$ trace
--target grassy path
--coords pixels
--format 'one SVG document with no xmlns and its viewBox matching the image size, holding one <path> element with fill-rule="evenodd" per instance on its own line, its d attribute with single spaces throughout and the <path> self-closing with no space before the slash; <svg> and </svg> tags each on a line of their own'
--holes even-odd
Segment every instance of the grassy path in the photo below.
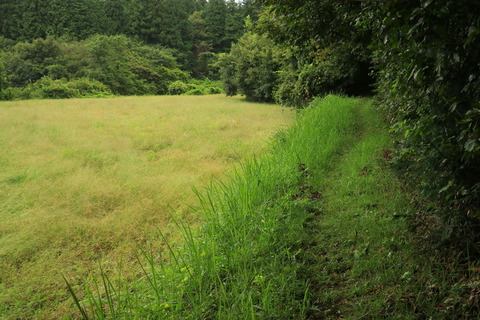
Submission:
<svg viewBox="0 0 480 320">
<path fill-rule="evenodd" d="M 395 177 L 387 166 L 389 141 L 389 136 L 377 113 L 367 101 L 362 101 L 355 110 L 358 136 L 343 154 L 338 156 L 332 169 L 327 175 L 314 175 L 312 184 L 321 191 L 322 198 L 319 202 L 320 214 L 316 216 L 311 228 L 314 245 L 309 250 L 310 271 L 317 293 L 314 300 L 318 315 L 326 319 L 348 319 L 375 318 L 402 319 L 413 318 L 415 305 L 409 292 L 409 279 L 415 271 L 416 265 L 412 254 L 413 250 L 410 244 L 408 226 L 404 219 L 410 209 Z"/>
<path fill-rule="evenodd" d="M 345 151 L 336 157 L 330 171 L 325 175 L 324 170 L 312 175 L 311 184 L 322 196 L 317 202 L 318 212 L 310 225 L 311 246 L 304 257 L 312 287 L 311 312 L 309 318 L 318 319 L 469 319 L 478 317 L 478 269 L 470 266 L 468 272 L 458 266 L 458 258 L 443 259 L 441 253 L 433 248 L 420 249 L 418 236 L 412 229 L 411 216 L 419 211 L 408 198 L 412 197 L 406 192 L 389 165 L 391 141 L 388 131 L 379 114 L 368 101 L 360 101 L 355 111 L 357 136 Z"/>
</svg>

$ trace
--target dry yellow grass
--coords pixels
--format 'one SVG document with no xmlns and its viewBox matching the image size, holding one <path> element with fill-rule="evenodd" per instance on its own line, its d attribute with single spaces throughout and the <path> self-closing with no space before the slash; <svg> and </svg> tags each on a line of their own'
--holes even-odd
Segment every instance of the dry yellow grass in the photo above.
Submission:
<svg viewBox="0 0 480 320">
<path fill-rule="evenodd" d="M 266 146 L 268 138 L 280 127 L 291 123 L 292 113 L 275 105 L 246 103 L 243 99 L 218 96 L 160 97 L 129 97 L 106 99 L 54 100 L 7 102 L 0 102 L 0 250 L 0 319 L 57 319 L 70 314 L 74 310 L 61 276 L 62 272 L 73 283 L 78 285 L 82 279 L 97 272 L 100 261 L 107 270 L 114 270 L 122 258 L 125 277 L 134 277 L 137 270 L 133 254 L 138 247 L 148 242 L 157 247 L 161 245 L 156 235 L 157 228 L 170 236 L 174 244 L 176 231 L 169 216 L 174 213 L 193 224 L 199 220 L 188 207 L 196 202 L 191 186 L 201 187 L 233 166 L 237 160 L 252 156 Z"/>
</svg>

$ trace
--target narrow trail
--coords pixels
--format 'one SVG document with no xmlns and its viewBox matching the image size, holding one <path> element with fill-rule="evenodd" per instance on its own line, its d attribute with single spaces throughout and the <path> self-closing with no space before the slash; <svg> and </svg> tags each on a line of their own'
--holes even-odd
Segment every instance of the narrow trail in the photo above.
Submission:
<svg viewBox="0 0 480 320">
<path fill-rule="evenodd" d="M 408 284 L 409 276 L 415 272 L 416 264 L 412 259 L 407 222 L 402 218 L 409 209 L 405 199 L 399 189 L 399 184 L 386 164 L 389 159 L 389 135 L 378 115 L 369 102 L 363 101 L 356 111 L 357 133 L 355 141 L 348 149 L 332 161 L 332 170 L 326 175 L 314 175 L 311 182 L 313 186 L 322 196 L 316 201 L 320 209 L 310 226 L 312 245 L 307 254 L 310 276 L 315 298 L 313 302 L 316 312 L 309 316 L 313 319 L 370 319 L 374 318 L 407 319 L 414 315 L 415 303 Z"/>
</svg>

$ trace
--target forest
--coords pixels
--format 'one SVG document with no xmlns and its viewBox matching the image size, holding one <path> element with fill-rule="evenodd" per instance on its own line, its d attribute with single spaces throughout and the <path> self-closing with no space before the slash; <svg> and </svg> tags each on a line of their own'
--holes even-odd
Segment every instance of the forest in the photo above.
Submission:
<svg viewBox="0 0 480 320">
<path fill-rule="evenodd" d="M 223 92 L 219 83 L 195 83 L 192 79 L 218 80 L 218 56 L 229 50 L 231 44 L 243 34 L 244 21 L 247 16 L 254 18 L 259 14 L 258 6 L 251 1 L 242 2 L 218 0 L 212 1 L 183 0 L 129 1 L 78 0 L 66 1 L 4 1 L 0 6 L 0 100 L 39 98 L 65 98 L 91 96 L 160 94 L 177 94 L 181 93 L 200 94 Z"/>
</svg>

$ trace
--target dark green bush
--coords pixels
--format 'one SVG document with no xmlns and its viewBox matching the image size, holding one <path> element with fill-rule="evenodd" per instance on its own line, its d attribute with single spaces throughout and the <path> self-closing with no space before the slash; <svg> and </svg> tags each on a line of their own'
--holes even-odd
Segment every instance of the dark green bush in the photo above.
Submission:
<svg viewBox="0 0 480 320">
<path fill-rule="evenodd" d="M 275 100 L 282 104 L 297 107 L 301 107 L 305 106 L 316 97 L 332 93 L 355 95 L 367 94 L 371 93 L 373 81 L 371 77 L 368 76 L 369 68 L 368 60 L 359 52 L 362 50 L 352 50 L 351 44 L 345 43 L 339 43 L 328 48 L 322 48 L 312 45 L 308 55 L 305 55 L 305 47 L 301 50 L 291 49 L 285 50 L 285 57 L 282 67 L 279 72 L 280 80 L 280 84 L 275 94 Z"/>
<path fill-rule="evenodd" d="M 340 40 L 324 46 L 316 41 L 307 41 L 301 45 L 291 45 L 287 46 L 277 44 L 271 39 L 286 32 L 285 25 L 265 27 L 269 18 L 265 14 L 256 30 L 247 32 L 232 48 L 230 54 L 220 56 L 219 62 L 221 76 L 227 95 L 243 94 L 249 99 L 257 101 L 275 101 L 285 105 L 300 107 L 305 106 L 316 97 L 332 93 L 350 94 L 354 95 L 371 93 L 373 80 L 369 75 L 370 64 L 367 49 L 363 46 Z"/>
<path fill-rule="evenodd" d="M 200 88 L 195 88 L 193 89 L 192 89 L 184 93 L 184 95 L 204 95 L 208 93 L 206 92 Z"/>
<path fill-rule="evenodd" d="M 278 72 L 281 65 L 281 58 L 283 53 L 273 42 L 264 35 L 260 35 L 249 31 L 242 36 L 237 43 L 233 45 L 230 54 L 220 56 L 221 75 L 225 90 L 228 95 L 234 95 L 238 92 L 244 95 L 249 99 L 255 101 L 271 102 L 274 101 L 274 94 L 279 84 Z"/>
<path fill-rule="evenodd" d="M 455 212 L 463 216 L 480 214 L 480 64 L 480 21 L 477 16 L 480 11 L 480 2 L 462 0 L 453 2 L 445 0 L 405 3 L 393 2 L 384 6 L 372 6 L 365 20 L 375 33 L 373 46 L 375 50 L 374 57 L 380 77 L 377 88 L 381 101 L 391 118 L 394 130 L 398 133 L 398 144 L 397 163 L 407 170 L 411 179 L 419 182 L 423 194 L 446 205 L 451 216 Z"/>
<path fill-rule="evenodd" d="M 22 90 L 18 88 L 9 87 L 3 90 L 0 90 L 0 101 L 4 101 L 13 100 L 17 98 L 20 94 L 18 92 Z"/>
<path fill-rule="evenodd" d="M 0 55 L 0 91 L 4 90 L 5 89 L 9 86 L 9 81 L 8 83 L 7 75 L 3 61 L 3 58 L 1 54 Z"/>
<path fill-rule="evenodd" d="M 238 93 L 238 89 L 236 79 L 236 72 L 235 61 L 234 57 L 230 54 L 223 53 L 219 55 L 219 59 L 218 63 L 220 70 L 220 77 L 222 81 L 224 90 L 227 96 L 233 96 Z"/>
<path fill-rule="evenodd" d="M 153 94 L 166 94 L 171 83 L 177 81 L 188 82 L 189 74 L 180 70 L 171 50 L 142 44 L 123 35 L 117 36 L 109 36 L 97 35 L 82 41 L 62 41 L 51 38 L 39 39 L 29 42 L 21 43 L 8 47 L 6 51 L 1 53 L 8 85 L 14 87 L 25 88 L 18 98 L 43 97 L 54 98 L 78 96 L 83 96 L 85 91 L 87 95 L 108 94 L 134 95 Z M 91 88 L 77 88 L 73 85 L 77 79 L 86 78 L 97 81 L 95 91 Z M 56 82 L 47 86 L 43 85 L 46 80 L 41 81 L 37 86 L 31 86 L 46 76 L 51 80 L 59 80 L 66 79 L 71 80 L 67 86 L 65 81 Z M 99 81 L 108 87 L 98 87 Z M 4 93 L 4 97 L 11 96 Z M 75 92 L 80 89 L 80 93 Z"/>
<path fill-rule="evenodd" d="M 30 42 L 20 42 L 13 46 L 3 54 L 3 58 L 8 77 L 10 84 L 17 87 L 22 87 L 38 80 L 47 74 L 47 67 L 58 62 L 62 53 L 60 43 L 56 40 L 48 36 L 46 39 L 37 39 Z"/>
<path fill-rule="evenodd" d="M 56 80 L 46 76 L 34 83 L 23 88 L 9 88 L 9 90 L 4 90 L 6 96 L 5 100 L 24 99 L 61 99 L 87 97 L 100 96 L 111 96 L 112 93 L 107 86 L 95 80 L 86 79 L 86 78 L 70 80 L 70 81 L 63 78 Z"/>
<path fill-rule="evenodd" d="M 58 64 L 54 64 L 46 67 L 47 73 L 48 76 L 53 79 L 57 79 L 66 78 L 68 77 L 68 73 L 67 68 L 63 65 Z"/>
</svg>

